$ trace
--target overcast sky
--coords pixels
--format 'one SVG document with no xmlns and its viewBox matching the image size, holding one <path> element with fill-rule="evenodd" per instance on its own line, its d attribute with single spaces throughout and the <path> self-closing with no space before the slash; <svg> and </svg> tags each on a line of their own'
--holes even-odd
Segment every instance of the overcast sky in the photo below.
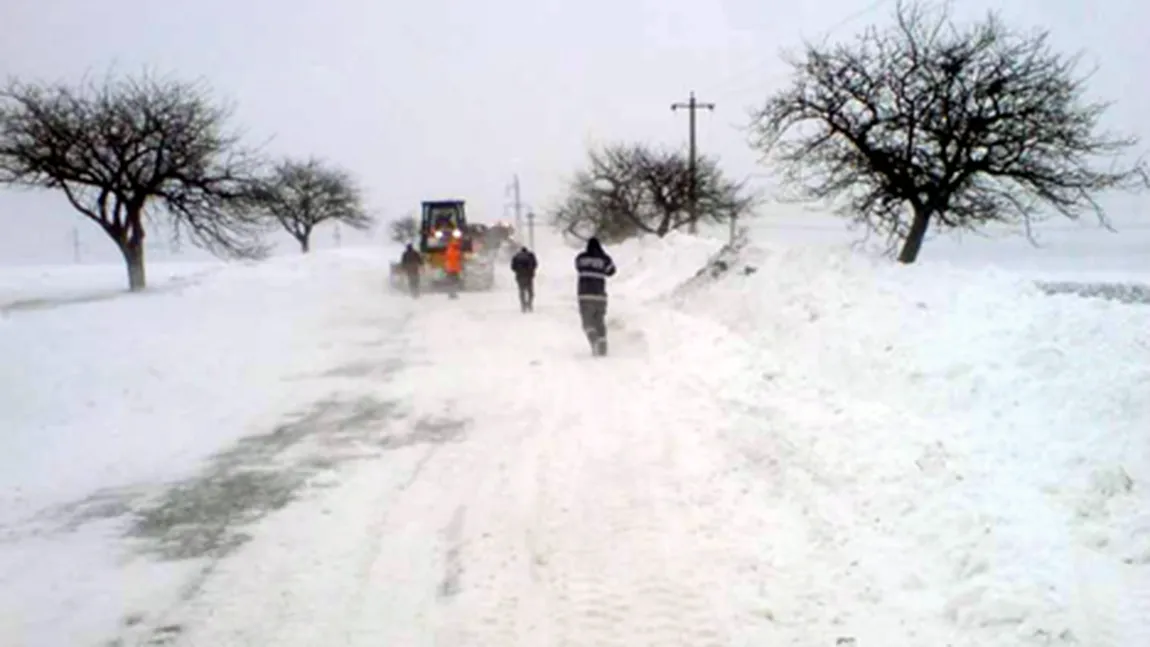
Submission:
<svg viewBox="0 0 1150 647">
<path fill-rule="evenodd" d="M 219 98 L 236 102 L 236 122 L 255 144 L 272 137 L 267 150 L 279 154 L 323 156 L 354 171 L 366 188 L 370 205 L 389 218 L 418 208 L 419 200 L 455 196 L 467 199 L 471 215 L 483 221 L 503 217 L 511 176 L 519 174 L 524 201 L 541 210 L 556 200 L 566 177 L 581 163 L 588 143 L 630 139 L 678 145 L 686 141 L 686 115 L 669 109 L 695 89 L 700 100 L 718 103 L 716 112 L 699 116 L 700 150 L 720 157 L 728 174 L 739 177 L 761 172 L 740 128 L 746 125 L 748 108 L 785 80 L 777 53 L 816 36 L 846 37 L 871 22 L 888 20 L 894 1 L 836 0 L 770 3 L 753 0 L 428 0 L 405 2 L 370 0 L 5 0 L 0 3 L 0 77 L 74 81 L 87 72 L 154 70 L 209 82 Z M 994 4 L 1013 25 L 1050 28 L 1059 47 L 1084 51 L 1101 69 L 1093 88 L 1115 102 L 1109 125 L 1138 133 L 1150 144 L 1150 133 L 1141 123 L 1150 112 L 1144 62 L 1150 59 L 1150 5 L 1133 0 L 1094 3 L 1066 0 L 962 1 L 958 17 L 974 17 Z M 0 191 L 0 263 L 72 262 L 74 229 L 80 233 L 85 261 L 118 256 L 95 225 L 80 218 L 57 193 Z M 152 258 L 165 255 L 162 231 L 153 232 Z M 1129 206 L 1115 216 L 1121 223 L 1139 209 Z M 318 246 L 331 246 L 331 230 L 319 234 Z"/>
</svg>

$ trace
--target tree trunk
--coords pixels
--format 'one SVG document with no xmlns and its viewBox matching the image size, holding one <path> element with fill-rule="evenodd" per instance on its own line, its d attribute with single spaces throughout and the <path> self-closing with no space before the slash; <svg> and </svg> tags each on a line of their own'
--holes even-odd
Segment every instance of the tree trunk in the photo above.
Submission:
<svg viewBox="0 0 1150 647">
<path fill-rule="evenodd" d="M 905 264 L 915 263 L 921 249 L 931 216 L 931 212 L 923 208 L 915 207 L 913 213 L 913 218 L 911 226 L 898 257 L 898 261 Z"/>
<path fill-rule="evenodd" d="M 145 235 L 142 220 L 143 203 L 127 205 L 126 226 L 117 238 L 117 242 L 124 257 L 127 266 L 129 281 L 129 289 L 134 292 L 143 290 L 146 286 L 145 255 L 144 245 Z"/>
<path fill-rule="evenodd" d="M 146 278 L 144 252 L 144 247 L 142 241 L 126 241 L 120 244 L 120 249 L 124 257 L 128 271 L 129 289 L 134 292 L 143 290 L 146 286 Z"/>
<path fill-rule="evenodd" d="M 305 233 L 297 233 L 295 236 L 301 248 L 301 253 L 306 254 L 310 252 L 310 232 Z"/>
</svg>

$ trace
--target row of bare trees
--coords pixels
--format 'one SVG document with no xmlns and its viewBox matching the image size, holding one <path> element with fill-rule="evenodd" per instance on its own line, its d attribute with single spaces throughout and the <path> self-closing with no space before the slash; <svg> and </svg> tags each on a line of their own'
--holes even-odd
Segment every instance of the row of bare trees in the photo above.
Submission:
<svg viewBox="0 0 1150 647">
<path fill-rule="evenodd" d="M 551 221 L 563 234 L 584 240 L 594 235 L 606 241 L 616 241 L 643 234 L 652 234 L 661 237 L 690 223 L 691 167 L 689 158 L 680 151 L 662 149 L 638 143 L 618 143 L 589 151 L 587 167 L 576 173 L 562 202 L 551 212 Z M 704 156 L 697 161 L 695 170 L 696 198 L 700 220 L 722 222 L 749 214 L 757 201 L 742 184 L 726 178 L 715 160 Z"/>
<path fill-rule="evenodd" d="M 11 82 L 0 91 L 0 185 L 46 188 L 60 191 L 79 213 L 98 224 L 121 251 L 127 267 L 130 290 L 146 287 L 144 245 L 149 229 L 162 220 L 200 246 L 224 257 L 261 258 L 271 250 L 264 237 L 276 227 L 284 227 L 307 252 L 312 231 L 320 222 L 337 221 L 362 230 L 371 226 L 373 220 L 364 207 L 361 191 L 349 173 L 319 159 L 269 161 L 242 144 L 240 137 L 229 129 L 230 109 L 214 101 L 203 85 L 146 75 L 77 84 Z"/>
<path fill-rule="evenodd" d="M 1106 191 L 1143 189 L 1150 185 L 1145 162 L 1125 158 L 1138 139 L 1104 132 L 1100 125 L 1108 104 L 1088 99 L 1086 75 L 1078 73 L 1077 59 L 1052 50 L 1047 33 L 1014 31 L 993 14 L 968 26 L 955 25 L 947 11 L 900 0 L 891 27 L 870 27 L 848 43 L 807 44 L 801 54 L 789 58 L 792 82 L 772 94 L 752 116 L 753 148 L 762 153 L 794 200 L 825 202 L 866 229 L 887 235 L 901 262 L 915 262 L 930 228 L 976 230 L 996 221 L 1028 228 L 1049 213 L 1076 219 L 1089 212 L 1108 225 L 1097 197 Z M 267 162 L 228 129 L 229 111 L 213 101 L 201 85 L 144 76 L 75 86 L 13 82 L 0 91 L 0 184 L 58 189 L 78 212 L 97 223 L 124 253 L 132 289 L 144 288 L 144 243 L 147 229 L 164 216 L 175 230 L 215 253 L 254 258 L 269 252 L 263 237 L 271 227 L 282 226 L 307 250 L 311 232 L 321 221 L 336 220 L 361 229 L 372 225 L 359 189 L 348 173 L 316 159 Z M 574 236 L 619 239 L 645 232 L 662 236 L 688 222 L 691 173 L 686 155 L 642 144 L 612 144 L 590 152 L 586 166 L 576 174 L 550 219 L 559 229 Z M 741 183 L 725 178 L 714 159 L 703 156 L 694 175 L 700 216 L 705 220 L 724 221 L 751 214 L 759 200 Z M 392 235 L 410 238 L 407 230 Z"/>
<path fill-rule="evenodd" d="M 947 5 L 933 6 L 912 0 L 898 2 L 891 26 L 867 28 L 851 42 L 806 44 L 800 55 L 787 57 L 792 74 L 790 83 L 775 92 L 752 114 L 752 143 L 781 181 L 784 201 L 821 202 L 871 232 L 885 235 L 901 263 L 916 261 L 928 230 L 977 230 L 996 222 L 1019 226 L 1029 234 L 1033 223 L 1055 213 L 1073 219 L 1092 213 L 1106 227 L 1110 226 L 1097 198 L 1109 190 L 1141 190 L 1150 186 L 1145 162 L 1127 157 L 1137 138 L 1105 132 L 1100 124 L 1108 104 L 1087 98 L 1087 74 L 1078 73 L 1078 57 L 1059 54 L 1049 44 L 1048 32 L 1012 30 L 995 13 L 967 26 L 952 22 Z M 657 154 L 640 146 L 616 146 L 591 154 L 587 168 L 573 176 L 566 199 L 553 211 L 553 223 L 562 230 L 583 236 L 593 233 L 618 238 L 641 232 L 664 234 L 684 223 L 686 161 L 681 154 Z M 738 184 L 724 180 L 713 162 L 700 164 L 700 202 L 704 216 L 717 220 L 746 213 L 754 202 Z"/>
</svg>

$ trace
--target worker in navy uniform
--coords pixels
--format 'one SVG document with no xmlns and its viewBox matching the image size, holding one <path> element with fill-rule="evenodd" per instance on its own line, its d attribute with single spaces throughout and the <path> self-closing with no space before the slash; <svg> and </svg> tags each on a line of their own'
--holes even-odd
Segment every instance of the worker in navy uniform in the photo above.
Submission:
<svg viewBox="0 0 1150 647">
<path fill-rule="evenodd" d="M 586 249 L 578 254 L 575 259 L 575 268 L 578 275 L 577 294 L 582 326 L 595 356 L 607 355 L 607 333 L 605 321 L 608 302 L 606 288 L 606 279 L 615 275 L 616 269 L 612 259 L 604 250 L 599 240 L 593 236 L 587 242 Z"/>
<path fill-rule="evenodd" d="M 511 261 L 511 269 L 514 274 L 518 288 L 521 307 L 521 312 L 529 312 L 533 310 L 533 304 L 534 294 L 533 283 L 537 267 L 537 258 L 525 245 L 514 255 Z"/>
</svg>

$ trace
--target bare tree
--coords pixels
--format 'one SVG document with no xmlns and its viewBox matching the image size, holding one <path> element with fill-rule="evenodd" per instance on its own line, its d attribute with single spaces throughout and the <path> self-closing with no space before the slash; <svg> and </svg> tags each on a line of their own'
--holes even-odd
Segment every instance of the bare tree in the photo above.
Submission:
<svg viewBox="0 0 1150 647">
<path fill-rule="evenodd" d="M 1052 52 L 1047 33 L 1022 34 L 1007 28 L 994 13 L 972 27 L 956 28 L 946 10 L 899 2 L 894 27 L 868 29 L 852 43 L 829 46 L 806 45 L 803 56 L 790 59 L 795 76 L 790 86 L 771 97 L 754 116 L 755 146 L 774 159 L 786 185 L 797 188 L 803 200 L 844 200 L 838 212 L 902 245 L 897 260 L 914 263 L 931 222 L 942 228 L 975 230 L 992 221 L 1022 224 L 1027 232 L 1047 208 L 1073 219 L 1090 210 L 1108 227 L 1095 195 L 1104 190 L 1145 186 L 1147 177 L 1143 163 L 1123 164 L 1119 157 L 1138 140 L 1098 132 L 1098 122 L 1108 105 L 1085 100 L 1085 76 L 1076 75 L 1077 59 Z"/>
<path fill-rule="evenodd" d="M 329 221 L 343 224 L 364 232 L 372 226 L 373 219 L 364 209 L 361 192 L 350 173 L 313 157 L 303 161 L 287 159 L 276 165 L 269 176 L 260 182 L 252 203 L 252 209 L 275 220 L 296 239 L 303 253 L 309 252 L 312 232 L 319 224 Z"/>
<path fill-rule="evenodd" d="M 607 240 L 619 240 L 647 232 L 661 237 L 690 222 L 689 203 L 690 164 L 687 156 L 677 151 L 660 150 L 641 144 L 617 144 L 589 151 L 587 168 L 576 173 L 571 182 L 565 199 L 551 214 L 551 223 L 566 234 L 582 239 L 595 235 Z M 722 221 L 747 214 L 756 201 L 745 192 L 743 184 L 727 180 L 713 159 L 702 157 L 697 162 L 698 189 L 697 194 L 700 217 L 705 220 Z"/>
<path fill-rule="evenodd" d="M 103 83 L 85 82 L 76 86 L 11 82 L 0 93 L 0 183 L 61 190 L 75 209 L 98 224 L 119 248 L 126 262 L 130 289 L 139 291 L 146 286 L 144 251 L 146 215 L 169 214 L 177 235 L 188 231 L 193 242 L 217 254 L 239 257 L 262 257 L 269 250 L 260 242 L 264 227 L 242 210 L 257 163 L 254 157 L 238 148 L 238 137 L 223 132 L 230 111 L 213 103 L 200 85 L 144 76 L 133 79 L 106 79 Z"/>
<path fill-rule="evenodd" d="M 416 239 L 419 234 L 420 225 L 419 220 L 415 215 L 408 214 L 390 223 L 390 239 L 395 243 L 405 244 Z"/>
</svg>

